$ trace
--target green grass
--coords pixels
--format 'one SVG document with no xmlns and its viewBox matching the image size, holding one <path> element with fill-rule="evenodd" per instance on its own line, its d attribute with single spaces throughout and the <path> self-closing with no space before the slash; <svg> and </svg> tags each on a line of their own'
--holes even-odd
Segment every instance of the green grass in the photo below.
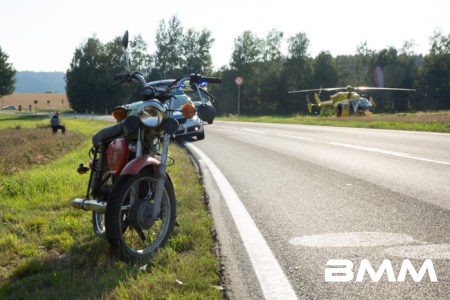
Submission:
<svg viewBox="0 0 450 300">
<path fill-rule="evenodd" d="M 294 124 L 330 126 L 368 128 L 389 129 L 419 131 L 444 132 L 450 132 L 450 111 L 441 111 L 443 112 L 417 113 L 385 114 L 375 114 L 369 117 L 347 117 L 337 118 L 333 116 L 327 117 L 294 115 L 296 116 L 242 116 L 238 117 L 234 116 L 216 118 L 219 120 L 232 121 L 255 122 Z"/>
<path fill-rule="evenodd" d="M 68 132 L 75 131 L 84 137 L 77 146 L 66 150 L 60 157 L 44 165 L 38 165 L 7 175 L 0 175 L 0 245 L 0 299 L 27 299 L 31 298 L 48 299 L 91 299 L 95 298 L 114 299 L 213 299 L 222 298 L 219 288 L 219 264 L 213 252 L 214 242 L 211 231 L 212 221 L 204 207 L 202 186 L 185 150 L 173 143 L 169 154 L 176 159 L 176 164 L 168 168 L 175 185 L 178 205 L 178 220 L 181 226 L 176 227 L 166 246 L 157 253 L 152 261 L 143 266 L 127 264 L 113 259 L 106 240 L 95 236 L 92 230 L 91 213 L 71 208 L 70 203 L 73 198 L 83 196 L 87 185 L 88 175 L 78 175 L 75 170 L 80 162 L 87 162 L 91 135 L 108 124 L 102 121 L 65 119 Z M 0 116 L 0 128 L 15 128 L 19 123 L 21 130 L 36 128 L 48 122 L 48 118 L 35 118 Z"/>
</svg>

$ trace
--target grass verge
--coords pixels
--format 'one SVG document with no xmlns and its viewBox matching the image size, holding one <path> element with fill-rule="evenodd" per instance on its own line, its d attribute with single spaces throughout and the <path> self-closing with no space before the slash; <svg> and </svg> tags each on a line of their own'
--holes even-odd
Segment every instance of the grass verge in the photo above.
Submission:
<svg viewBox="0 0 450 300">
<path fill-rule="evenodd" d="M 369 117 L 344 117 L 338 118 L 334 117 L 304 116 L 299 115 L 291 116 L 242 116 L 238 117 L 234 116 L 217 118 L 218 120 L 231 121 L 258 122 L 294 124 L 314 125 L 329 126 L 350 127 L 369 128 L 420 131 L 443 132 L 450 132 L 450 111 L 442 111 L 440 112 L 428 112 L 388 114 L 375 114 Z"/>
<path fill-rule="evenodd" d="M 26 299 L 30 298 L 47 299 L 88 299 L 93 298 L 116 299 L 203 299 L 221 299 L 219 284 L 219 264 L 213 252 L 214 242 L 211 231 L 212 221 L 204 208 L 203 192 L 198 175 L 193 167 L 185 150 L 175 144 L 171 145 L 170 155 L 176 159 L 176 164 L 168 168 L 175 185 L 177 198 L 178 220 L 181 226 L 176 228 L 166 246 L 157 253 L 152 261 L 145 265 L 131 265 L 112 259 L 107 241 L 93 235 L 91 221 L 91 213 L 71 208 L 70 203 L 72 199 L 83 195 L 87 184 L 87 175 L 81 176 L 76 173 L 77 164 L 87 161 L 87 152 L 90 146 L 90 135 L 106 125 L 103 121 L 81 120 L 66 120 L 67 132 L 76 131 L 84 137 L 77 145 L 65 150 L 64 155 L 45 164 L 7 174 L 0 175 L 0 193 L 3 197 L 0 206 L 0 299 Z M 48 123 L 48 117 L 38 120 L 21 117 L 17 118 L 0 116 L 0 129 L 20 124 L 21 128 L 37 128 L 36 122 Z"/>
</svg>

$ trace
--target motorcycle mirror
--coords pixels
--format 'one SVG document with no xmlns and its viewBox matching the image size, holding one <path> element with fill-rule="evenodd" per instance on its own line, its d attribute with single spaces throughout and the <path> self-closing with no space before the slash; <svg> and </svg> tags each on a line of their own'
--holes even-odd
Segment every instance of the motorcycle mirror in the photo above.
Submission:
<svg viewBox="0 0 450 300">
<path fill-rule="evenodd" d="M 197 109 L 197 114 L 200 119 L 209 123 L 212 123 L 216 115 L 216 111 L 215 111 L 214 107 L 205 104 L 201 104 Z"/>
<path fill-rule="evenodd" d="M 125 49 L 127 49 L 128 45 L 128 31 L 127 29 L 122 38 L 122 44 Z"/>
<path fill-rule="evenodd" d="M 131 73 L 130 65 L 129 60 L 129 58 L 127 50 L 129 40 L 128 37 L 128 30 L 126 30 L 122 38 L 122 42 L 123 50 L 127 66 L 128 72 Z"/>
</svg>

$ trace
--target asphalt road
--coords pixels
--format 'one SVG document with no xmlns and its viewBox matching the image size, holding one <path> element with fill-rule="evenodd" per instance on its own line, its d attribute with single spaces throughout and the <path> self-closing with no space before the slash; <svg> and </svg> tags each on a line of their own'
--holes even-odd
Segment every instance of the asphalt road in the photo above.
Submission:
<svg viewBox="0 0 450 300">
<path fill-rule="evenodd" d="M 324 299 L 450 299 L 450 134 L 291 125 L 223 122 L 215 121 L 213 125 L 206 126 L 206 140 L 192 141 L 187 145 L 201 167 L 219 242 L 229 298 L 243 299 L 278 298 Z M 341 259 L 335 266 L 330 265 L 333 259 Z M 412 267 L 405 274 L 409 261 Z M 339 280 L 345 282 L 329 282 L 329 280 Z"/>
</svg>

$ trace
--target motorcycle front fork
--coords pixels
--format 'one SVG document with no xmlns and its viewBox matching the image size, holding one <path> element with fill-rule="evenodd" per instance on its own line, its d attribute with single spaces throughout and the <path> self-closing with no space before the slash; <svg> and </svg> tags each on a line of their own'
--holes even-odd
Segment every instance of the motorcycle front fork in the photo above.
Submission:
<svg viewBox="0 0 450 300">
<path fill-rule="evenodd" d="M 170 134 L 165 133 L 163 137 L 163 144 L 160 164 L 158 168 L 157 182 L 154 194 L 154 202 L 152 215 L 153 219 L 157 219 L 160 215 L 164 184 L 166 179 L 167 159 L 168 151 L 170 140 Z M 142 150 L 141 134 L 141 130 L 139 130 L 138 135 L 138 141 L 136 147 L 137 151 L 136 152 L 136 157 L 139 157 L 143 155 Z"/>
<path fill-rule="evenodd" d="M 153 212 L 152 216 L 155 220 L 160 214 L 163 192 L 164 184 L 166 179 L 167 159 L 168 151 L 170 140 L 170 135 L 165 132 L 163 140 L 163 147 L 161 157 L 161 162 L 158 171 L 157 183 L 155 192 L 154 201 Z"/>
</svg>

